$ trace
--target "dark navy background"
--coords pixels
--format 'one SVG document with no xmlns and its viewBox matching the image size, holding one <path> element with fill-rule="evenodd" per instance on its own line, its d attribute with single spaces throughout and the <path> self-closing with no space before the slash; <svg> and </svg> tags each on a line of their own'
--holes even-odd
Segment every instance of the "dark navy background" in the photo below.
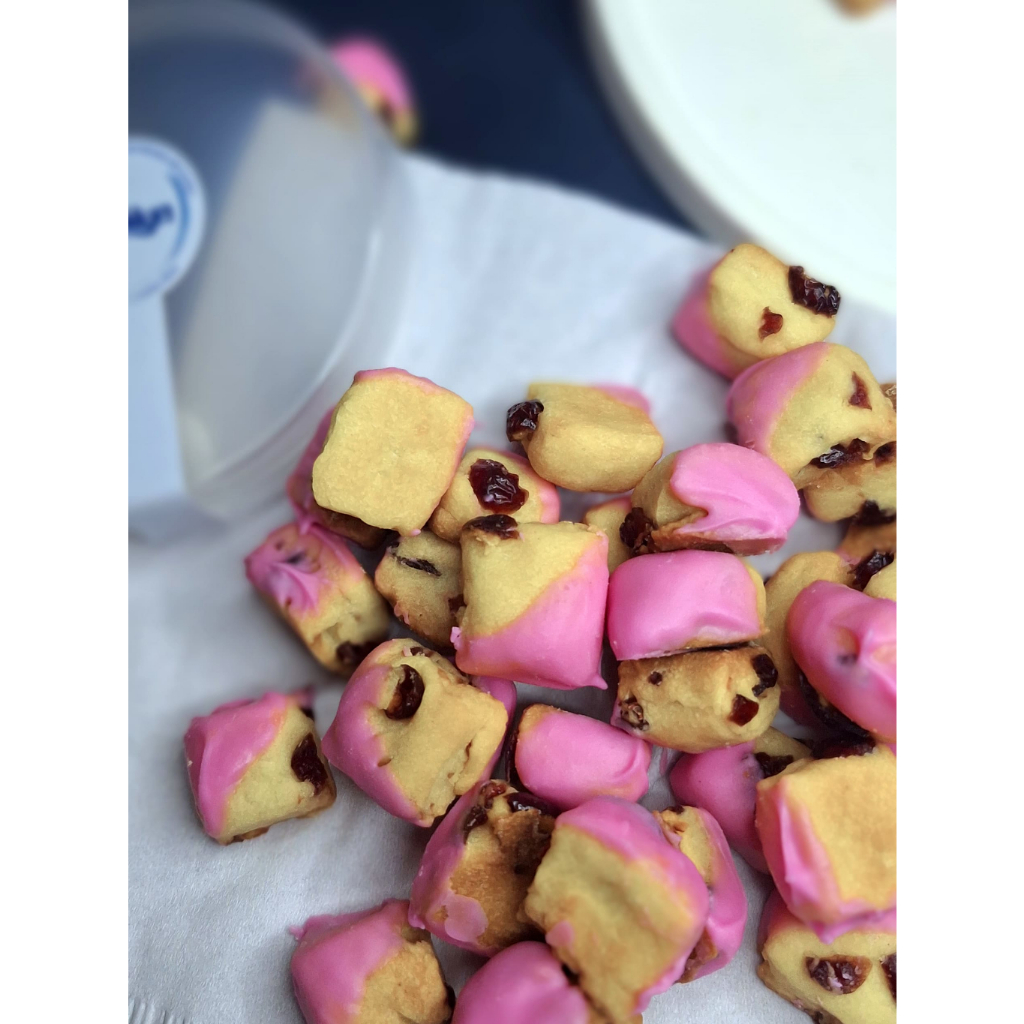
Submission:
<svg viewBox="0 0 1024 1024">
<path fill-rule="evenodd" d="M 369 34 L 389 46 L 404 65 L 417 97 L 421 122 L 419 149 L 473 167 L 520 173 L 579 189 L 676 224 L 687 225 L 657 188 L 627 144 L 603 98 L 585 48 L 580 13 L 574 0 L 276 0 L 276 4 L 329 42 L 352 33 Z"/>
</svg>

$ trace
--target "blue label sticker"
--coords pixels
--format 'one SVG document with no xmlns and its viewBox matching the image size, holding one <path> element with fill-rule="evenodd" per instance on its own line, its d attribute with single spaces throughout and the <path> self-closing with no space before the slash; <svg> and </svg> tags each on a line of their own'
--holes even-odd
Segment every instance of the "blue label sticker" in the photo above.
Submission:
<svg viewBox="0 0 1024 1024">
<path fill-rule="evenodd" d="M 193 166 L 182 154 L 165 143 L 154 139 L 134 137 L 129 139 L 129 302 L 135 302 L 165 293 L 179 281 L 193 261 L 200 247 L 205 223 L 205 201 L 200 180 Z"/>
</svg>

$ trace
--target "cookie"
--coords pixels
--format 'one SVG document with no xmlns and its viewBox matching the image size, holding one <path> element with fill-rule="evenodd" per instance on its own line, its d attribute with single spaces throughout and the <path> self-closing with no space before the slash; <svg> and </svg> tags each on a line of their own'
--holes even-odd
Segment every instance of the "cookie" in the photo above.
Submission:
<svg viewBox="0 0 1024 1024">
<path fill-rule="evenodd" d="M 447 985 L 427 932 L 408 925 L 408 902 L 391 898 L 375 909 L 353 913 L 311 917 L 301 926 L 290 929 L 298 943 L 291 957 L 290 971 L 295 997 L 306 1024 L 432 1024 L 443 1024 L 450 1019 L 452 1009 Z"/>
<path fill-rule="evenodd" d="M 387 535 L 387 531 L 368 525 L 358 518 L 324 508 L 317 503 L 312 491 L 312 471 L 314 462 L 323 449 L 333 414 L 332 409 L 322 418 L 314 435 L 299 461 L 295 469 L 286 481 L 286 494 L 295 514 L 295 519 L 300 531 L 305 532 L 310 525 L 318 525 L 331 532 L 346 538 L 369 550 L 377 549 Z"/>
<path fill-rule="evenodd" d="M 821 475 L 803 491 L 808 511 L 817 519 L 828 522 L 857 517 L 863 523 L 881 524 L 896 517 L 896 442 L 892 441 L 877 448 L 871 460 L 853 460 Z"/>
<path fill-rule="evenodd" d="M 425 525 L 454 478 L 473 424 L 473 408 L 460 397 L 426 379 L 395 368 L 359 372 L 335 408 L 324 446 L 311 471 L 314 498 L 321 507 L 358 518 L 374 527 L 397 530 L 402 535 L 413 535 Z"/>
<path fill-rule="evenodd" d="M 760 575 L 737 556 L 725 553 L 690 550 L 654 554 L 628 560 L 613 571 L 608 588 L 607 636 L 613 652 L 618 660 L 633 660 L 663 656 L 687 649 L 737 644 L 758 638 L 764 633 L 765 595 Z"/>
<path fill-rule="evenodd" d="M 826 946 L 810 928 L 789 912 L 779 892 L 773 892 L 764 906 L 759 928 L 758 947 L 762 960 L 756 972 L 766 986 L 822 1024 L 896 1024 L 896 929 L 895 912 L 882 918 L 871 927 L 850 930 Z"/>
<path fill-rule="evenodd" d="M 223 705 L 207 715 L 193 718 L 183 739 L 187 770 L 196 811 L 206 832 L 223 845 L 261 835 L 277 822 L 313 815 L 333 804 L 336 793 L 334 780 L 321 751 L 310 708 L 310 691 L 294 694 L 268 693 L 259 699 L 241 700 Z"/>
<path fill-rule="evenodd" d="M 682 806 L 654 813 L 667 840 L 692 862 L 704 880 L 709 892 L 709 911 L 704 930 L 688 960 L 680 980 L 685 983 L 708 975 L 724 967 L 732 960 L 741 944 L 748 911 L 746 895 L 736 870 L 728 844 L 720 826 L 711 814 L 702 808 Z"/>
<path fill-rule="evenodd" d="M 795 761 L 811 757 L 811 749 L 772 727 L 751 742 L 681 757 L 668 776 L 673 796 L 680 802 L 707 809 L 719 824 L 729 843 L 750 866 L 761 872 L 769 873 L 755 824 L 756 788 L 758 782 L 780 772 Z"/>
<path fill-rule="evenodd" d="M 544 480 L 573 491 L 615 493 L 631 489 L 658 460 L 663 452 L 663 439 L 651 420 L 647 400 L 634 389 L 613 385 L 585 385 L 550 383 L 533 383 L 528 390 L 527 400 L 510 407 L 507 416 L 506 431 L 508 439 L 522 444 L 532 467 Z"/>
<path fill-rule="evenodd" d="M 831 333 L 840 304 L 840 292 L 805 275 L 802 267 L 788 266 L 761 247 L 746 242 L 729 251 L 709 272 L 699 275 L 672 320 L 672 332 L 681 345 L 704 364 L 731 379 L 751 364 L 825 339 Z"/>
<path fill-rule="evenodd" d="M 872 597 L 840 584 L 818 581 L 803 589 L 793 602 L 786 620 L 787 635 L 794 660 L 815 690 L 841 713 L 882 742 L 896 742 L 897 680 L 896 605 L 893 601 Z"/>
<path fill-rule="evenodd" d="M 798 761 L 773 776 L 758 782 L 755 821 L 765 858 L 776 885 L 791 912 L 810 927 L 827 944 L 853 928 L 870 927 L 896 906 L 896 757 L 886 746 L 879 746 L 862 755 Z"/>
<path fill-rule="evenodd" d="M 476 447 L 465 454 L 448 489 L 427 524 L 435 534 L 445 540 L 458 543 L 462 525 L 472 519 L 493 514 L 512 514 L 519 523 L 532 522 L 557 523 L 560 515 L 560 500 L 556 488 L 534 472 L 527 461 L 512 453 Z"/>
<path fill-rule="evenodd" d="M 864 593 L 870 597 L 886 599 L 896 601 L 897 590 L 896 585 L 896 561 L 894 556 L 892 561 L 871 576 L 864 588 Z"/>
<path fill-rule="evenodd" d="M 450 634 L 456 623 L 456 614 L 462 606 L 461 551 L 459 545 L 445 542 L 426 530 L 413 537 L 401 537 L 387 548 L 375 572 L 374 582 L 378 590 L 391 605 L 395 615 L 413 631 L 440 650 L 451 651 Z"/>
<path fill-rule="evenodd" d="M 352 37 L 341 41 L 331 49 L 331 55 L 358 90 L 364 102 L 383 122 L 398 143 L 407 146 L 412 145 L 418 133 L 418 120 L 411 90 L 398 59 L 378 42 L 370 38 Z"/>
<path fill-rule="evenodd" d="M 349 681 L 342 696 L 335 719 L 323 739 L 323 749 L 328 760 L 385 810 L 422 827 L 429 827 L 457 797 L 468 791 L 491 769 L 507 728 L 507 712 L 501 701 L 478 689 L 443 656 L 407 639 L 387 641 L 370 653 Z"/>
<path fill-rule="evenodd" d="M 590 506 L 583 515 L 583 522 L 601 531 L 608 539 L 608 566 L 610 573 L 631 556 L 631 550 L 621 538 L 621 532 L 624 520 L 632 507 L 631 497 L 626 496 L 612 499 Z"/>
<path fill-rule="evenodd" d="M 597 1010 L 614 1021 L 624 1021 L 645 1009 L 653 996 L 666 990 L 680 978 L 690 955 L 705 926 L 708 912 L 708 889 L 693 863 L 666 840 L 652 814 L 638 805 L 610 797 L 598 797 L 557 817 L 550 849 L 540 864 L 524 904 L 525 914 L 544 931 L 547 944 L 578 980 L 579 986 Z"/>
<path fill-rule="evenodd" d="M 850 524 L 837 551 L 848 563 L 855 565 L 862 563 L 875 553 L 896 555 L 896 521 L 879 524 L 864 524 L 854 520 Z"/>
<path fill-rule="evenodd" d="M 535 704 L 524 710 L 515 735 L 514 762 L 517 775 L 528 790 L 562 810 L 567 810 L 597 796 L 613 796 L 636 802 L 647 793 L 651 752 L 647 743 L 595 719 L 542 704 Z"/>
<path fill-rule="evenodd" d="M 772 460 L 756 452 L 728 443 L 703 443 L 665 457 L 638 484 L 632 494 L 633 507 L 640 510 L 649 525 L 638 531 L 633 541 L 634 551 L 664 551 L 692 548 L 750 555 L 773 551 L 782 546 L 800 511 L 799 495 L 790 479 Z"/>
<path fill-rule="evenodd" d="M 730 422 L 735 426 L 738 443 L 766 455 L 780 465 L 801 490 L 838 468 L 873 459 L 878 449 L 896 440 L 896 412 L 861 357 L 846 347 L 820 341 L 751 366 L 736 378 L 727 395 L 727 410 Z"/>
<path fill-rule="evenodd" d="M 391 615 L 386 603 L 343 540 L 318 526 L 309 526 L 303 533 L 295 523 L 276 529 L 245 560 L 246 576 L 263 598 L 291 627 L 318 661 L 331 671 L 346 674 L 358 665 L 365 653 L 387 636 Z"/>
<path fill-rule="evenodd" d="M 488 957 L 537 933 L 522 913 L 522 905 L 537 868 L 549 846 L 556 810 L 530 793 L 521 792 L 507 782 L 491 780 L 475 786 L 454 804 L 427 843 L 411 892 L 409 920 L 414 926 L 425 928 L 446 942 Z"/>
<path fill-rule="evenodd" d="M 606 537 L 596 529 L 578 523 L 518 524 L 511 516 L 493 515 L 468 522 L 461 533 L 465 608 L 452 637 L 459 669 L 472 675 L 489 675 L 557 689 L 571 689 L 587 686 L 606 688 L 600 668 L 608 578 Z"/>
<path fill-rule="evenodd" d="M 620 662 L 618 669 L 617 701 L 612 713 L 612 724 L 659 746 L 694 753 L 747 742 L 766 731 L 779 708 L 776 670 L 771 658 L 762 647 L 746 645 L 732 648 L 690 651 L 670 656 Z"/>
</svg>

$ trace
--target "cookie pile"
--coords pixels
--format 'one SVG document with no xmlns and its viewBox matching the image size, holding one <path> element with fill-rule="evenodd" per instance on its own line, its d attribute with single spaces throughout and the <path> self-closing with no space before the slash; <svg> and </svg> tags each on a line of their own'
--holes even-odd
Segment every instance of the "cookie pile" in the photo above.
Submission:
<svg viewBox="0 0 1024 1024">
<path fill-rule="evenodd" d="M 624 386 L 538 382 L 507 413 L 507 437 L 525 452 L 466 447 L 474 420 L 470 404 L 430 381 L 393 368 L 361 372 L 319 429 L 286 486 L 296 519 L 275 531 L 245 560 L 247 577 L 326 669 L 349 677 L 336 716 L 320 741 L 308 690 L 228 704 L 192 722 L 184 739 L 189 777 L 202 827 L 221 844 L 250 838 L 287 819 L 321 812 L 335 802 L 334 766 L 388 813 L 431 832 L 409 898 L 352 914 L 313 917 L 297 929 L 291 968 L 296 997 L 307 1023 L 411 1021 L 421 1024 L 616 1024 L 635 1020 L 658 994 L 727 967 L 740 945 L 749 908 L 730 850 L 776 883 L 761 919 L 759 975 L 766 985 L 819 1021 L 874 1024 L 895 1020 L 896 714 L 895 551 L 895 385 L 880 386 L 860 356 L 826 340 L 841 302 L 838 292 L 753 245 L 740 245 L 702 276 L 672 322 L 684 348 L 733 380 L 726 406 L 738 443 L 706 443 L 667 455 L 644 396 Z M 744 557 L 779 549 L 800 512 L 800 493 L 809 512 L 825 521 L 851 520 L 839 551 L 795 554 L 765 583 Z M 517 711 L 516 681 L 553 689 L 608 688 L 600 668 L 606 640 L 619 668 L 607 723 L 540 703 Z M 433 951 L 431 936 L 488 958 L 455 1000 Z M 679 806 L 656 811 L 643 808 L 654 745 L 680 753 L 668 779 Z M 579 522 L 561 521 L 558 488 L 605 495 Z M 348 544 L 383 550 L 372 580 Z M 780 709 L 802 727 L 803 742 L 771 726 Z M 393 614 L 419 639 L 388 639 Z"/>
</svg>

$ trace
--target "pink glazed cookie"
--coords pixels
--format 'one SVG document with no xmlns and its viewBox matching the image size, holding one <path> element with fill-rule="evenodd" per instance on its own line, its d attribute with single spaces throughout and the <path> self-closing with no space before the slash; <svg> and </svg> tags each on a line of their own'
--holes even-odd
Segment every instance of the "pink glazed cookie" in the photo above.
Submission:
<svg viewBox="0 0 1024 1024">
<path fill-rule="evenodd" d="M 746 896 L 725 837 L 719 824 L 708 811 L 697 807 L 679 807 L 654 813 L 666 838 L 694 863 L 709 889 L 709 911 L 704 931 L 690 956 L 680 981 L 685 983 L 708 975 L 726 966 L 732 959 L 741 944 L 748 911 Z"/>
<path fill-rule="evenodd" d="M 578 976 L 580 988 L 599 1012 L 617 1022 L 645 1010 L 653 996 L 666 990 L 682 976 L 688 959 L 705 926 L 708 913 L 708 889 L 693 863 L 666 840 L 653 814 L 636 804 L 610 797 L 599 797 L 561 814 L 556 821 L 550 849 L 541 862 L 524 904 L 525 914 L 545 932 L 547 942 L 562 962 Z"/>
<path fill-rule="evenodd" d="M 331 55 L 356 87 L 367 106 L 382 120 L 400 145 L 412 145 L 418 131 L 418 123 L 412 94 L 399 62 L 383 45 L 372 39 L 360 37 L 349 37 L 332 46 Z"/>
<path fill-rule="evenodd" d="M 739 558 L 727 553 L 690 550 L 648 555 L 631 559 L 618 567 L 612 575 L 608 590 L 607 637 L 617 660 L 633 660 L 661 656 L 688 649 L 741 643 L 758 638 L 764 631 L 765 597 L 760 575 Z"/>
<path fill-rule="evenodd" d="M 819 581 L 805 588 L 794 601 L 787 617 L 787 633 L 793 657 L 814 689 L 843 714 L 883 742 L 896 742 L 897 707 L 896 676 L 897 663 L 896 602 L 873 597 L 841 584 Z"/>
<path fill-rule="evenodd" d="M 518 523 L 511 516 L 493 515 L 467 522 L 461 534 L 465 610 L 451 637 L 460 670 L 475 675 L 488 675 L 561 690 L 590 686 L 607 688 L 600 674 L 604 616 L 608 584 L 607 537 L 598 530 L 578 523 Z"/>
<path fill-rule="evenodd" d="M 258 836 L 277 823 L 292 818 L 312 815 L 334 803 L 336 791 L 334 781 L 323 755 L 312 719 L 310 690 L 293 694 L 269 693 L 258 699 L 234 701 L 217 708 L 209 715 L 193 718 L 184 737 L 187 772 L 196 809 L 205 831 L 222 845 Z"/>
<path fill-rule="evenodd" d="M 688 548 L 733 552 L 744 556 L 774 551 L 782 546 L 800 511 L 799 496 L 791 480 L 771 459 L 741 446 L 720 442 L 697 445 L 663 458 L 638 484 L 632 494 L 633 518 L 639 508 L 646 520 L 645 530 L 634 530 L 634 551 L 665 551 Z"/>
<path fill-rule="evenodd" d="M 549 801 L 560 810 L 567 810 L 597 796 L 614 796 L 636 802 L 647 793 L 651 751 L 647 743 L 607 724 L 584 715 L 575 714 L 542 704 L 535 704 L 525 710 L 516 732 L 514 763 L 519 779 L 534 794 Z"/>
<path fill-rule="evenodd" d="M 372 910 L 334 916 L 324 915 L 313 917 L 300 926 L 289 929 L 298 942 L 291 959 L 291 976 L 295 997 L 306 1024 L 374 1024 L 379 1021 L 403 1021 L 415 1024 L 443 1024 L 450 1019 L 451 1005 L 443 974 L 434 953 L 428 933 L 408 925 L 408 902 L 392 899 Z"/>
</svg>

